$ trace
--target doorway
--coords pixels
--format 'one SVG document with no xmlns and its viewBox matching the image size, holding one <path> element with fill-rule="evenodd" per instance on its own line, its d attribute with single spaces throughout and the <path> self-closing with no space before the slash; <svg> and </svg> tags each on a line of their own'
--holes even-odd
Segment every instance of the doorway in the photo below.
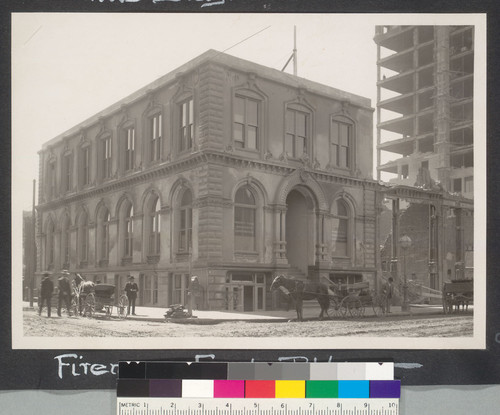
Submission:
<svg viewBox="0 0 500 415">
<path fill-rule="evenodd" d="M 287 206 L 286 221 L 286 236 L 287 258 L 291 266 L 297 268 L 306 275 L 308 274 L 308 269 L 311 245 L 310 242 L 312 235 L 311 227 L 312 211 L 308 206 L 308 201 L 302 192 L 298 190 L 292 190 L 288 195 L 286 201 Z"/>
</svg>

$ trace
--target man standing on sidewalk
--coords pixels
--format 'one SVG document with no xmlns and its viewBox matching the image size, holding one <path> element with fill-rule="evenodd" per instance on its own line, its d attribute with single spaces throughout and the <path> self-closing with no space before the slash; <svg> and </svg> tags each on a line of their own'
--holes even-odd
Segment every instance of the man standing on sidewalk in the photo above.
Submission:
<svg viewBox="0 0 500 415">
<path fill-rule="evenodd" d="M 43 273 L 44 278 L 42 280 L 40 289 L 39 308 L 39 315 L 41 315 L 42 310 L 44 302 L 46 302 L 48 311 L 47 314 L 48 317 L 51 317 L 51 299 L 54 288 L 54 285 L 52 281 L 48 272 Z"/>
<path fill-rule="evenodd" d="M 126 284 L 125 289 L 126 294 L 129 302 L 128 308 L 127 315 L 130 315 L 131 308 L 132 306 L 132 315 L 136 315 L 135 312 L 135 306 L 138 290 L 139 292 L 138 287 L 136 283 L 134 282 L 134 278 L 135 277 L 131 276 L 129 278 L 129 282 Z"/>
</svg>

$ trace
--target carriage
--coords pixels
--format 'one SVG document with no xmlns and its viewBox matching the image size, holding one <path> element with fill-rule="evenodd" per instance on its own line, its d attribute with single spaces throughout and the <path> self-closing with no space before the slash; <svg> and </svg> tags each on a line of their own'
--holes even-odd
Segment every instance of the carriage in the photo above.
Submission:
<svg viewBox="0 0 500 415">
<path fill-rule="evenodd" d="M 462 309 L 466 311 L 469 305 L 473 304 L 473 280 L 457 280 L 444 283 L 442 292 L 443 312 L 446 314 L 453 312 L 454 306 L 457 312 L 462 305 Z"/>
<path fill-rule="evenodd" d="M 367 307 L 374 311 L 372 312 L 376 317 L 384 312 L 384 298 L 376 294 L 375 291 L 370 289 L 369 282 L 360 282 L 351 284 L 339 283 L 335 283 L 324 277 L 323 282 L 307 280 L 306 281 L 293 279 L 281 275 L 276 277 L 271 285 L 271 290 L 279 289 L 289 298 L 294 300 L 297 313 L 297 319 L 302 321 L 302 310 L 303 300 L 309 300 L 316 299 L 320 305 L 321 311 L 319 318 L 322 319 L 324 315 L 338 317 L 360 317 L 365 315 Z"/>
<path fill-rule="evenodd" d="M 384 298 L 371 289 L 368 281 L 359 282 L 350 284 L 344 283 L 336 284 L 325 278 L 328 287 L 330 303 L 329 311 L 333 312 L 336 317 L 360 317 L 365 315 L 368 308 L 375 316 L 383 314 L 384 310 Z"/>
<path fill-rule="evenodd" d="M 115 299 L 115 286 L 110 284 L 97 284 L 88 284 L 75 285 L 73 290 L 72 307 L 74 315 L 81 315 L 89 317 L 94 316 L 96 312 L 104 312 L 106 317 L 109 318 L 113 315 L 113 309 L 116 308 L 116 316 L 121 319 L 127 317 L 128 299 L 125 294 L 120 295 L 118 299 Z"/>
</svg>

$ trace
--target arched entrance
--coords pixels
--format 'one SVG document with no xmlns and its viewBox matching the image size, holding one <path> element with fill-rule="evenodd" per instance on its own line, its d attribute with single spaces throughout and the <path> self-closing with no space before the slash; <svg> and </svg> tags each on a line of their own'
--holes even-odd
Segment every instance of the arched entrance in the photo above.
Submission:
<svg viewBox="0 0 500 415">
<path fill-rule="evenodd" d="M 286 217 L 286 248 L 288 261 L 291 266 L 300 270 L 303 274 L 308 275 L 308 265 L 314 265 L 314 201 L 311 194 L 306 188 L 300 186 L 291 190 L 287 196 L 286 201 L 287 208 Z"/>
</svg>

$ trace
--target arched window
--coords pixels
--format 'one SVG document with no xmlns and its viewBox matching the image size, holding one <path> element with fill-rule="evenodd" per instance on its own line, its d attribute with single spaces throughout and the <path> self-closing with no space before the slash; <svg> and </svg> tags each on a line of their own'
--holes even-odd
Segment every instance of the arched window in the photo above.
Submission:
<svg viewBox="0 0 500 415">
<path fill-rule="evenodd" d="M 244 252 L 256 252 L 256 203 L 254 195 L 248 186 L 244 186 L 237 190 L 235 197 L 234 220 L 235 251 Z"/>
<path fill-rule="evenodd" d="M 70 260 L 70 246 L 71 242 L 70 229 L 70 221 L 68 216 L 65 216 L 63 220 L 61 231 L 61 254 L 62 264 L 63 268 L 69 268 Z"/>
<path fill-rule="evenodd" d="M 351 120 L 342 116 L 332 117 L 331 123 L 330 138 L 330 164 L 340 168 L 349 169 L 353 167 L 354 154 L 353 150 L 354 144 L 354 127 Z"/>
<path fill-rule="evenodd" d="M 350 254 L 349 244 L 351 239 L 350 224 L 350 211 L 346 201 L 339 199 L 335 201 L 334 209 L 333 230 L 332 240 L 333 242 L 333 257 L 348 257 Z"/>
<path fill-rule="evenodd" d="M 152 202 L 150 206 L 149 215 L 149 246 L 148 253 L 151 255 L 160 255 L 160 242 L 161 222 L 160 209 L 161 211 L 160 200 L 158 196 Z"/>
<path fill-rule="evenodd" d="M 99 213 L 97 223 L 97 250 L 99 262 L 100 266 L 106 266 L 109 258 L 110 238 L 109 232 L 110 220 L 110 215 L 109 211 L 106 207 L 102 207 Z"/>
<path fill-rule="evenodd" d="M 51 218 L 47 226 L 46 239 L 46 261 L 47 269 L 51 270 L 54 269 L 55 253 L 55 226 Z"/>
<path fill-rule="evenodd" d="M 178 246 L 178 251 L 188 253 L 192 245 L 192 194 L 190 190 L 185 190 L 182 195 L 179 211 L 179 223 Z"/>
<path fill-rule="evenodd" d="M 78 220 L 77 229 L 77 249 L 79 264 L 79 266 L 83 268 L 86 267 L 87 262 L 88 258 L 88 237 L 89 239 L 88 232 L 88 218 L 86 213 L 82 212 L 79 216 Z"/>
<path fill-rule="evenodd" d="M 124 241 L 123 249 L 124 249 L 123 253 L 123 257 L 131 258 L 133 253 L 133 207 L 130 203 L 126 208 L 123 223 L 123 233 L 124 237 L 123 241 Z"/>
</svg>

